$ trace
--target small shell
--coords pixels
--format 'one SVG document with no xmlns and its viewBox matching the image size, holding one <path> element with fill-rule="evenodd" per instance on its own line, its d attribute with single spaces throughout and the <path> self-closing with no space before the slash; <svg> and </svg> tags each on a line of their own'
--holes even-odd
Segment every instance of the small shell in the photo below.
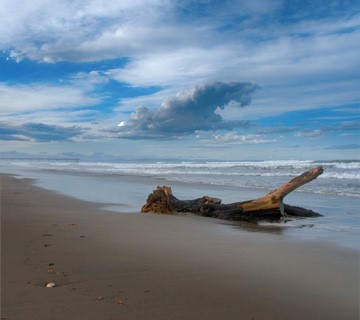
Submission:
<svg viewBox="0 0 360 320">
<path fill-rule="evenodd" d="M 52 288 L 56 286 L 57 285 L 53 282 L 51 282 L 47 284 L 46 287 L 47 288 Z"/>
</svg>

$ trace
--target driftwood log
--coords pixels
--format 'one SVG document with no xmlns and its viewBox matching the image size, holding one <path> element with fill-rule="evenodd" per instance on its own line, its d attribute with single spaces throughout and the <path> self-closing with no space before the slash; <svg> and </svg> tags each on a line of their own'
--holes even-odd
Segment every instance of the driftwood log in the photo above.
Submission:
<svg viewBox="0 0 360 320">
<path fill-rule="evenodd" d="M 304 217 L 318 217 L 322 215 L 311 210 L 300 207 L 292 206 L 283 203 L 284 197 L 291 192 L 301 186 L 313 180 L 323 173 L 323 167 L 319 166 L 301 174 L 273 191 L 258 199 L 232 203 L 228 204 L 222 204 L 220 199 L 206 196 L 192 200 L 179 200 L 174 196 L 170 187 L 164 186 L 159 186 L 148 196 L 146 204 L 142 207 L 141 212 L 149 212 L 169 214 L 179 212 L 188 212 L 203 216 L 229 220 L 252 221 L 268 220 L 275 221 L 285 216 Z"/>
</svg>

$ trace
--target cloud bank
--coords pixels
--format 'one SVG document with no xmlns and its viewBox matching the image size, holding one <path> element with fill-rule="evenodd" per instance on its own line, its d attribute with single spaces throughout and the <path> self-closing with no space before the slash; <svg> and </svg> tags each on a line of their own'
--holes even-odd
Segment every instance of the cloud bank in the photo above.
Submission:
<svg viewBox="0 0 360 320">
<path fill-rule="evenodd" d="M 18 125 L 9 124 L 5 123 L 0 123 L 0 140 L 15 141 L 24 141 L 43 142 L 66 141 L 73 141 L 73 139 L 81 135 L 85 131 L 78 127 L 74 126 L 70 127 L 66 127 L 53 125 L 48 125 L 40 123 L 29 123 Z"/>
<path fill-rule="evenodd" d="M 192 134 L 199 131 L 232 130 L 232 129 L 247 126 L 247 122 L 235 120 L 224 120 L 217 111 L 223 109 L 230 104 L 235 104 L 240 107 L 244 107 L 250 104 L 251 100 L 251 96 L 258 87 L 256 84 L 248 82 L 231 82 L 229 83 L 217 82 L 209 84 L 196 85 L 191 91 L 179 93 L 177 96 L 166 101 L 156 110 L 154 111 L 146 107 L 138 107 L 134 113 L 132 113 L 128 121 L 123 121 L 111 132 L 116 133 L 117 137 L 133 139 L 164 138 L 170 139 Z"/>
</svg>

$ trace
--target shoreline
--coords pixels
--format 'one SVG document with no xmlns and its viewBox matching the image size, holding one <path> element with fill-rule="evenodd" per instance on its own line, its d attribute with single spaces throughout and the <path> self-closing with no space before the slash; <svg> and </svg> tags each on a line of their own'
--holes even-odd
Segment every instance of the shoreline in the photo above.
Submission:
<svg viewBox="0 0 360 320">
<path fill-rule="evenodd" d="M 249 186 L 241 186 L 234 184 L 225 184 L 218 182 L 207 182 L 188 180 L 181 180 L 169 177 L 162 177 L 157 175 L 147 174 L 120 173 L 108 171 L 87 171 L 75 170 L 60 168 L 62 169 L 34 168 L 26 168 L 7 166 L 0 166 L 0 172 L 7 174 L 27 175 L 28 172 L 32 172 L 34 175 L 43 173 L 51 175 L 75 175 L 85 177 L 106 177 L 110 179 L 118 179 L 120 178 L 129 182 L 135 182 L 144 183 L 151 182 L 151 186 L 156 187 L 155 181 L 159 184 L 168 184 L 176 186 L 185 187 L 190 185 L 195 188 L 199 188 L 219 190 L 220 189 L 242 191 L 261 196 L 280 186 L 281 183 L 288 181 L 289 180 L 284 180 L 275 186 L 270 187 L 257 185 Z M 359 195 L 330 193 L 316 192 L 316 190 L 304 190 L 300 189 L 294 190 L 290 197 L 294 194 L 303 194 L 304 196 L 314 194 L 318 196 L 341 197 L 345 196 L 350 199 L 355 200 L 359 200 Z M 323 176 L 319 176 L 315 182 L 321 180 Z M 293 175 L 294 178 L 297 175 Z"/>
<path fill-rule="evenodd" d="M 157 185 L 170 185 L 175 196 L 181 199 L 192 199 L 206 195 L 222 199 L 222 203 L 231 203 L 235 201 L 244 201 L 257 198 L 269 192 L 271 189 L 263 190 L 248 188 L 238 188 L 214 185 L 207 185 L 190 183 L 172 182 L 154 177 L 145 177 L 133 175 L 108 174 L 104 175 L 97 173 L 70 173 L 66 171 L 32 170 L 14 170 L 17 168 L 7 168 L 6 173 L 14 174 L 18 177 L 35 179 L 34 184 L 39 187 L 85 201 L 101 204 L 104 210 L 115 212 L 130 213 L 138 213 L 145 202 L 147 196 L 154 190 Z M 332 245 L 360 250 L 359 202 L 358 198 L 335 196 L 320 194 L 299 192 L 296 190 L 286 197 L 285 203 L 310 209 L 323 215 L 321 218 L 301 219 L 292 220 L 275 226 L 281 233 L 283 237 L 301 240 L 311 239 L 315 241 L 327 242 Z M 274 224 L 262 224 L 257 227 L 257 231 L 269 233 L 274 229 Z"/>
<path fill-rule="evenodd" d="M 359 253 L 355 250 L 335 248 L 321 242 L 290 240 L 286 241 L 257 232 L 234 231 L 235 227 L 223 221 L 192 216 L 174 216 L 109 212 L 101 208 L 102 204 L 89 203 L 34 186 L 30 179 L 16 179 L 7 175 L 1 175 L 1 272 L 2 294 L 1 299 L 2 317 L 6 319 L 56 319 L 72 318 L 75 314 L 77 319 L 195 319 L 358 319 L 359 277 Z M 52 280 L 59 286 L 49 289 L 43 286 Z"/>
</svg>

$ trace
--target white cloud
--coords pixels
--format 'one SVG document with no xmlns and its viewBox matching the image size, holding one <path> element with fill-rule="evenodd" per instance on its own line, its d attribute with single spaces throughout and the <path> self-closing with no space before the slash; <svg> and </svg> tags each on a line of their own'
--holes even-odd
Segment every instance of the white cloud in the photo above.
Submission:
<svg viewBox="0 0 360 320">
<path fill-rule="evenodd" d="M 117 27 L 135 24 L 147 25 L 162 15 L 162 10 L 157 10 L 160 5 L 166 4 L 166 1 L 158 0 L 135 0 L 131 1 L 79 0 L 55 0 L 51 1 L 37 0 L 28 1 L 12 0 L 2 0 L 0 4 L 0 10 L 3 14 L 0 23 L 0 50 L 13 50 L 13 56 L 18 59 L 23 55 L 33 59 L 48 62 L 60 60 L 90 60 L 91 52 L 81 55 L 81 50 L 75 55 L 70 53 L 76 51 L 73 47 L 79 47 L 83 43 L 90 43 L 94 39 L 110 33 Z M 112 45 L 117 48 L 115 40 Z"/>
<path fill-rule="evenodd" d="M 109 79 L 103 72 L 95 70 L 88 72 L 81 72 L 74 74 L 70 76 L 70 83 L 77 88 L 89 92 L 93 90 L 97 85 L 101 85 L 106 83 L 110 80 Z"/>
<path fill-rule="evenodd" d="M 71 109 L 58 109 L 36 110 L 29 112 L 15 113 L 5 114 L 1 115 L 1 120 L 8 123 L 43 123 L 54 125 L 62 124 L 72 126 L 70 125 L 75 125 L 80 127 L 85 126 L 92 122 L 97 121 L 102 117 L 101 111 L 97 110 L 89 109 L 85 109 L 80 109 L 75 110 Z"/>
<path fill-rule="evenodd" d="M 176 2 L 156 0 L 118 1 L 46 1 L 36 0 L 20 5 L 19 0 L 3 0 L 0 5 L 0 10 L 8 13 L 0 23 L 0 48 L 11 50 L 10 56 L 17 60 L 27 57 L 48 62 L 63 61 L 89 61 L 127 57 L 131 60 L 124 69 L 114 69 L 108 72 L 114 79 L 136 86 L 177 86 L 178 89 L 188 87 L 203 81 L 254 81 L 262 85 L 293 84 L 310 80 L 314 82 L 337 72 L 342 74 L 346 72 L 354 74 L 358 63 L 357 55 L 360 49 L 359 33 L 353 30 L 359 26 L 360 16 L 328 18 L 302 21 L 283 26 L 276 23 L 261 23 L 262 16 L 273 12 L 283 6 L 282 1 L 269 2 L 264 0 L 252 1 L 227 1 L 211 5 L 207 2 L 201 2 L 196 6 L 190 6 L 191 2 L 185 1 Z M 240 16 L 245 18 L 239 24 L 238 28 L 222 31 L 218 29 L 227 21 L 231 24 L 233 19 Z M 178 12 L 191 9 L 200 11 L 193 15 L 190 10 L 183 22 Z"/>
<path fill-rule="evenodd" d="M 357 15 L 344 17 L 341 19 L 326 18 L 318 20 L 311 20 L 301 21 L 288 28 L 280 30 L 276 33 L 281 32 L 289 34 L 294 34 L 317 35 L 323 35 L 336 34 L 340 32 L 347 33 L 350 29 L 354 28 L 358 28 L 360 23 L 360 16 L 358 13 Z"/>
<path fill-rule="evenodd" d="M 135 86 L 182 84 L 187 81 L 197 82 L 207 80 L 221 79 L 226 81 L 235 80 L 253 80 L 262 84 L 281 84 L 285 83 L 297 84 L 311 79 L 315 82 L 321 77 L 331 75 L 335 72 L 342 74 L 349 73 L 354 77 L 357 71 L 355 67 L 359 66 L 357 55 L 360 49 L 360 31 L 341 33 L 344 21 L 332 22 L 333 33 L 327 34 L 310 33 L 306 36 L 293 36 L 291 32 L 286 33 L 278 37 L 274 37 L 260 41 L 254 41 L 240 35 L 231 33 L 226 35 L 207 30 L 206 35 L 206 41 L 201 40 L 201 31 L 188 40 L 188 45 L 177 46 L 173 41 L 161 44 L 160 51 L 155 37 L 154 46 L 147 46 L 148 50 L 140 51 L 134 54 L 128 65 L 121 69 L 114 69 L 109 72 L 110 76 L 119 81 L 124 81 Z M 260 28 L 257 33 L 263 33 Z M 181 33 L 181 28 L 177 31 Z"/>
<path fill-rule="evenodd" d="M 3 83 L 0 83 L 0 115 L 14 114 L 22 112 L 31 112 L 39 110 L 57 109 L 61 109 L 95 105 L 101 101 L 97 98 L 89 96 L 88 92 L 72 86 L 56 86 L 40 84 L 20 85 L 11 85 Z"/>
<path fill-rule="evenodd" d="M 183 48 L 169 52 L 165 52 L 146 55 L 143 55 L 132 60 L 125 68 L 109 70 L 108 75 L 118 81 L 128 83 L 133 86 L 173 86 L 179 88 L 185 88 L 204 81 L 213 81 L 220 78 L 225 81 L 234 80 L 239 80 L 239 76 L 234 77 L 233 73 L 229 73 L 229 76 L 223 77 L 228 70 L 229 72 L 234 61 L 234 53 L 225 47 L 211 48 L 213 49 L 190 47 L 192 48 Z"/>
<path fill-rule="evenodd" d="M 248 134 L 242 135 L 234 131 L 228 131 L 228 132 L 221 134 L 217 134 L 212 137 L 213 138 L 208 139 L 204 139 L 200 140 L 201 142 L 212 145 L 233 145 L 254 144 L 263 144 L 274 143 L 277 141 L 275 140 L 268 140 L 264 139 L 262 135 L 254 134 Z"/>
</svg>

